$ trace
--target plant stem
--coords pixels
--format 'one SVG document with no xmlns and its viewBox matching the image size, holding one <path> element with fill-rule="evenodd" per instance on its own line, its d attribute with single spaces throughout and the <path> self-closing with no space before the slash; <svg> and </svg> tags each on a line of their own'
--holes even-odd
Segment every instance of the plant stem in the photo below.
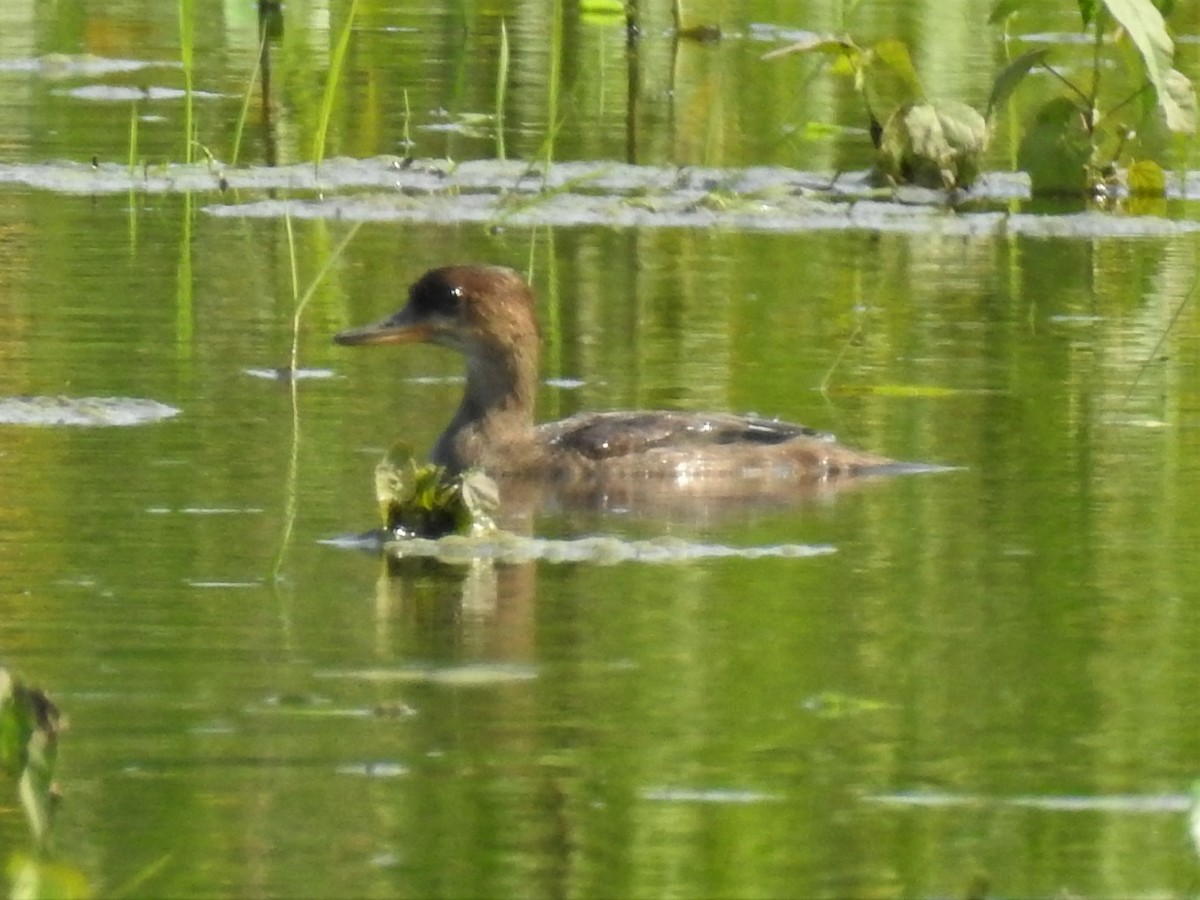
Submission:
<svg viewBox="0 0 1200 900">
<path fill-rule="evenodd" d="M 300 437 L 300 421 L 298 405 L 298 347 L 300 326 L 303 312 L 321 283 L 332 267 L 340 258 L 361 227 L 362 222 L 355 223 L 347 234 L 328 257 L 321 269 L 310 283 L 303 296 L 296 300 L 299 290 L 298 268 L 294 236 L 290 216 L 285 216 L 285 225 L 288 242 L 293 298 L 295 302 L 295 311 L 293 317 L 289 372 L 292 416 L 292 442 L 286 486 L 286 502 L 283 531 L 271 574 L 271 582 L 277 582 L 289 545 L 294 526 L 298 502 L 298 460 Z"/>
<path fill-rule="evenodd" d="M 135 172 L 137 155 L 138 139 L 138 116 L 137 103 L 135 99 L 131 107 L 131 112 L 129 130 L 129 144 L 128 167 L 131 178 Z"/>
<path fill-rule="evenodd" d="M 230 163 L 231 166 L 237 164 L 244 125 L 248 115 L 248 108 L 267 44 L 267 29 L 263 28 L 257 56 L 252 73 L 247 85 L 235 131 Z"/>
<path fill-rule="evenodd" d="M 328 127 L 337 86 L 347 53 L 350 36 L 355 17 L 358 0 L 351 0 L 348 15 L 337 42 L 327 78 L 312 153 L 314 165 L 318 165 L 323 160 Z"/>
<path fill-rule="evenodd" d="M 500 44 L 498 69 L 495 98 L 496 144 L 497 158 L 502 161 L 506 159 L 504 134 L 505 124 L 504 114 L 509 64 L 509 44 L 505 20 L 501 18 L 500 29 Z"/>
<path fill-rule="evenodd" d="M 411 138 L 410 129 L 411 112 L 409 102 L 409 96 L 407 88 L 403 90 L 404 110 L 404 115 L 402 133 L 403 144 L 407 152 L 411 148 L 415 145 Z"/>
<path fill-rule="evenodd" d="M 181 62 L 184 76 L 185 98 L 185 144 L 184 160 L 188 165 L 193 161 L 194 117 L 193 100 L 194 35 L 194 17 L 193 0 L 178 0 Z"/>
<path fill-rule="evenodd" d="M 1053 67 L 1042 62 L 1043 67 L 1054 77 L 1064 85 L 1082 101 L 1087 106 L 1088 110 L 1092 110 L 1092 99 L 1068 79 Z"/>
</svg>

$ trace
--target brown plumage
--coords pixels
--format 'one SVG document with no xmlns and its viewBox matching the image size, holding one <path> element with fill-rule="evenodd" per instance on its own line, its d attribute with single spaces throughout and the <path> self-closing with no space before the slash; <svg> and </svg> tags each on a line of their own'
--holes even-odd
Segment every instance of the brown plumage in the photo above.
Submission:
<svg viewBox="0 0 1200 900">
<path fill-rule="evenodd" d="M 344 345 L 427 342 L 455 349 L 466 357 L 467 385 L 460 406 L 433 449 L 431 460 L 455 472 L 478 466 L 497 479 L 534 478 L 594 485 L 647 479 L 660 489 L 666 481 L 682 488 L 736 496 L 740 485 L 755 491 L 858 474 L 881 473 L 904 466 L 884 457 L 842 446 L 827 433 L 771 419 L 742 415 L 655 411 L 623 411 L 580 414 L 558 422 L 534 425 L 539 337 L 532 290 L 514 270 L 495 266 L 467 265 L 430 270 L 410 287 L 407 305 L 387 320 L 338 333 L 334 341 Z"/>
</svg>

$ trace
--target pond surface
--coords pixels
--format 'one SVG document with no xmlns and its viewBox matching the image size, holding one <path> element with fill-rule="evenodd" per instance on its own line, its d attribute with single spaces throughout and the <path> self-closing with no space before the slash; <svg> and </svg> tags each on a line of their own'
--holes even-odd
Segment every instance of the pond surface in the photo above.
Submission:
<svg viewBox="0 0 1200 900">
<path fill-rule="evenodd" d="M 1030 208 L 999 158 L 987 205 L 957 209 L 805 193 L 868 160 L 861 135 L 800 142 L 785 123 L 854 120 L 828 75 L 797 97 L 797 69 L 758 58 L 800 33 L 834 28 L 838 4 L 693 3 L 687 9 L 729 31 L 720 43 L 671 45 L 668 3 L 639 51 L 641 106 L 630 119 L 624 27 L 564 14 L 562 92 L 552 110 L 548 4 L 360 3 L 343 100 L 336 106 L 322 183 L 271 166 L 309 159 L 326 69 L 346 8 L 290 3 L 274 51 L 269 116 L 255 87 L 239 170 L 228 152 L 258 46 L 255 14 L 231 3 L 198 25 L 197 134 L 221 162 L 184 167 L 176 7 L 111 2 L 103 14 L 6 1 L 0 15 L 0 444 L 0 662 L 50 693 L 71 721 L 61 747 L 54 858 L 81 872 L 97 894 L 142 896 L 693 897 L 1181 896 L 1200 884 L 1186 813 L 1200 766 L 1200 505 L 1200 383 L 1193 189 L 1140 215 Z M 336 541 L 377 525 L 373 466 L 397 440 L 427 452 L 462 392 L 460 359 L 440 348 L 339 349 L 332 334 L 392 312 L 424 269 L 453 261 L 494 261 L 531 273 L 543 326 L 541 418 L 605 408 L 732 409 L 804 422 L 861 448 L 956 470 L 874 481 L 788 503 L 532 510 L 527 525 L 536 553 L 455 552 L 387 560 Z M 513 42 L 506 156 L 538 160 L 550 121 L 560 121 L 553 161 L 634 165 L 650 181 L 674 167 L 789 167 L 749 199 L 721 183 L 673 181 L 661 201 L 610 185 L 566 190 L 512 216 L 487 205 L 514 184 L 392 190 L 366 181 L 409 152 L 418 175 L 455 159 L 464 179 L 496 154 L 492 104 L 500 14 Z M 996 49 L 957 36 L 988 4 L 961 3 L 961 22 L 940 4 L 861 3 L 857 20 L 922 45 L 931 80 L 982 104 Z M 29 424 L 33 409 L 146 413 L 140 424 Z M 0 849 L 5 857 L 29 844 L 19 806 L 0 794 Z M 287 379 L 297 298 L 334 257 L 298 322 L 297 379 Z M 141 169 L 128 174 L 132 117 Z M 1049 16 L 1045 33 L 1076 27 Z"/>
</svg>

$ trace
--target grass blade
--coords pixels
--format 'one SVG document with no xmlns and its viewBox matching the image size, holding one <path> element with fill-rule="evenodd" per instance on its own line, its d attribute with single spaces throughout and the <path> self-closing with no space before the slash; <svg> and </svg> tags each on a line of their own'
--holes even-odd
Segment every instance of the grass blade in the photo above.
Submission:
<svg viewBox="0 0 1200 900">
<path fill-rule="evenodd" d="M 351 0 L 348 15 L 339 37 L 331 63 L 325 87 L 312 153 L 314 165 L 318 165 L 323 161 L 328 127 L 337 86 L 344 65 L 351 33 L 359 0 Z"/>
</svg>

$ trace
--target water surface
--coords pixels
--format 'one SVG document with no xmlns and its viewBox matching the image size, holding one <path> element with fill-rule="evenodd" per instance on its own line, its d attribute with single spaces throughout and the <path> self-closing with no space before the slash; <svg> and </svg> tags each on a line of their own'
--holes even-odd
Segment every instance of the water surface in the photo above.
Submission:
<svg viewBox="0 0 1200 900">
<path fill-rule="evenodd" d="M 0 643 L 6 665 L 47 689 L 70 717 L 58 774 L 64 796 L 54 848 L 99 894 L 405 896 L 960 896 L 982 882 L 995 895 L 1165 896 L 1194 892 L 1198 876 L 1183 809 L 1198 768 L 1196 540 L 1198 381 L 1190 200 L 1172 200 L 1148 219 L 1006 206 L 1041 226 L 972 228 L 987 211 L 914 207 L 911 227 L 884 227 L 868 216 L 839 227 L 746 228 L 729 221 L 608 224 L 385 219 L 364 224 L 303 312 L 297 362 L 313 379 L 259 378 L 291 363 L 293 245 L 302 292 L 352 225 L 332 214 L 286 220 L 256 204 L 317 196 L 277 185 L 81 191 L 17 180 L 0 188 L 0 397 L 142 398 L 181 410 L 173 417 L 123 428 L 0 426 Z M 397 439 L 427 450 L 461 393 L 461 362 L 442 348 L 338 349 L 331 334 L 395 310 L 406 284 L 432 265 L 472 259 L 530 271 L 543 325 L 542 418 L 601 408 L 735 409 L 800 421 L 889 456 L 961 467 L 958 471 L 876 482 L 801 503 L 736 509 L 540 510 L 528 524 L 536 539 L 737 550 L 677 561 L 384 559 L 324 542 L 377 524 L 371 470 Z M 788 166 L 814 177 L 865 163 L 853 135 L 826 144 L 789 144 L 779 122 L 827 118 L 852 101 L 820 78 L 805 92 L 757 58 L 796 30 L 833 28 L 834 12 L 816 3 L 786 16 L 770 4 L 693 4 L 697 17 L 720 19 L 728 40 L 676 48 L 651 27 L 640 59 L 645 93 L 630 154 L 623 30 L 567 16 L 556 158 L 671 166 Z M 132 105 L 75 91 L 89 85 L 179 88 L 174 8 L 51 13 L 16 4 L 0 15 L 0 90 L 6 164 L 125 165 Z M 470 5 L 364 4 L 330 155 L 474 159 L 495 155 L 495 130 L 467 134 L 463 114 L 492 108 L 497 13 Z M 253 118 L 243 163 L 306 160 L 331 36 L 346 10 L 299 5 L 276 43 L 273 119 Z M 226 161 L 242 92 L 257 52 L 256 22 L 231 9 L 200 26 L 200 139 Z M 514 77 L 507 150 L 511 158 L 537 159 L 551 113 L 543 4 L 507 4 Z M 944 5 L 864 4 L 880 33 L 904 29 L 937 79 L 981 101 L 993 60 L 948 35 Z M 149 95 L 136 106 L 143 171 L 181 159 L 182 104 Z M 80 64 L 3 65 L 57 53 L 153 63 L 135 71 Z M 26 846 L 19 810 L 0 800 L 0 849 Z M 404 145 L 403 86 L 408 86 L 413 146 Z M 818 555 L 771 555 L 786 547 L 824 548 Z"/>
</svg>

